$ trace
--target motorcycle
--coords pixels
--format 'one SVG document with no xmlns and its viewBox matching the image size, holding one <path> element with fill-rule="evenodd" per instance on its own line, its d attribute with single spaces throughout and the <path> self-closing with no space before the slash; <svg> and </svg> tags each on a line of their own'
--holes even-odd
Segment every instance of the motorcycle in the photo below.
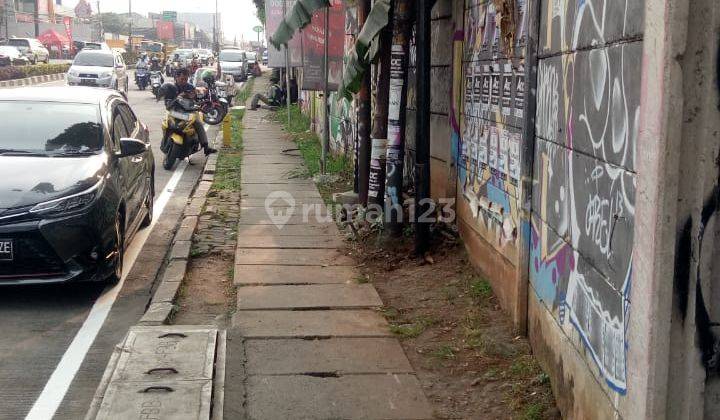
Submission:
<svg viewBox="0 0 720 420">
<path fill-rule="evenodd" d="M 161 143 L 161 150 L 164 154 L 163 165 L 164 169 L 171 171 L 177 160 L 181 160 L 199 151 L 200 147 L 199 139 L 194 125 L 198 120 L 203 123 L 203 118 L 200 112 L 200 108 L 192 99 L 181 97 L 176 97 L 167 107 L 167 111 L 162 124 L 163 132 L 163 139 Z"/>
<path fill-rule="evenodd" d="M 163 82 L 162 76 L 160 71 L 151 71 L 150 76 L 150 82 L 153 95 L 157 98 L 159 90 Z"/>
<path fill-rule="evenodd" d="M 206 88 L 198 89 L 198 93 L 197 97 L 201 112 L 204 114 L 204 121 L 210 125 L 218 125 L 223 121 L 229 110 L 229 105 L 227 99 L 218 95 L 218 90 L 215 82 Z"/>
<path fill-rule="evenodd" d="M 150 74 L 147 68 L 139 68 L 136 70 L 135 77 L 136 85 L 138 86 L 139 90 L 144 91 L 150 83 Z"/>
</svg>

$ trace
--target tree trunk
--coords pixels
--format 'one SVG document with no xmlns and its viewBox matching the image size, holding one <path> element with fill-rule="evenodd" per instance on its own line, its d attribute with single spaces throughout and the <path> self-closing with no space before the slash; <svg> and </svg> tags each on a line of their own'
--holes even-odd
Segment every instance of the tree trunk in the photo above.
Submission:
<svg viewBox="0 0 720 420">
<path fill-rule="evenodd" d="M 393 235 L 399 235 L 402 231 L 403 214 L 402 197 L 406 118 L 409 51 L 409 43 L 411 35 L 411 25 L 415 2 L 410 0 L 395 0 L 392 27 L 393 32 L 390 69 L 388 123 L 387 133 L 388 137 L 386 156 L 385 212 L 388 232 Z"/>
<path fill-rule="evenodd" d="M 376 88 L 376 98 L 371 136 L 372 142 L 368 200 L 370 204 L 382 205 L 384 201 L 386 147 L 387 143 L 387 129 L 389 94 L 392 31 L 389 25 L 380 33 L 380 47 L 378 69 L 378 78 Z"/>
<path fill-rule="evenodd" d="M 370 166 L 370 157 L 371 144 L 370 137 L 371 117 L 370 72 L 366 71 L 363 76 L 360 89 L 356 98 L 358 111 L 357 118 L 357 143 L 358 141 L 356 160 L 355 189 L 359 196 L 360 205 L 367 206 L 368 202 L 368 186 Z M 358 28 L 362 28 L 370 11 L 370 0 L 358 0 L 357 6 L 358 22 Z"/>
</svg>

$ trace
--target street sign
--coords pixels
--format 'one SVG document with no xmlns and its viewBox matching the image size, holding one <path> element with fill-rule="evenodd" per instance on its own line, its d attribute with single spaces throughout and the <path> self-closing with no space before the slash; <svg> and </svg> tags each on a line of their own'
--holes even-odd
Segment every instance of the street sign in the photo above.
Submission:
<svg viewBox="0 0 720 420">
<path fill-rule="evenodd" d="M 163 19 L 164 21 L 177 22 L 177 12 L 175 11 L 163 11 Z"/>
<path fill-rule="evenodd" d="M 255 32 L 259 33 L 263 32 L 264 29 L 263 26 L 257 25 L 259 26 L 256 26 L 252 28 Z"/>
</svg>

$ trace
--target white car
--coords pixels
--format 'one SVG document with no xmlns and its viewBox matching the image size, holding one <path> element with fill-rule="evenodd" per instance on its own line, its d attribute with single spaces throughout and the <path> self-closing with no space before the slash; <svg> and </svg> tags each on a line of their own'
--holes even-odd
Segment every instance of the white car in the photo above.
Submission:
<svg viewBox="0 0 720 420">
<path fill-rule="evenodd" d="M 7 45 L 15 47 L 33 64 L 40 62 L 49 63 L 50 57 L 50 53 L 41 42 L 34 38 L 11 38 L 7 40 Z"/>
<path fill-rule="evenodd" d="M 30 64 L 30 60 L 28 58 L 21 54 L 19 50 L 15 47 L 9 46 L 0 46 L 0 65 L 26 65 Z"/>
<path fill-rule="evenodd" d="M 71 86 L 90 86 L 111 88 L 123 92 L 127 93 L 129 86 L 129 77 L 127 72 L 127 68 L 121 55 L 109 50 L 83 50 L 76 55 L 67 75 L 67 83 Z"/>
</svg>

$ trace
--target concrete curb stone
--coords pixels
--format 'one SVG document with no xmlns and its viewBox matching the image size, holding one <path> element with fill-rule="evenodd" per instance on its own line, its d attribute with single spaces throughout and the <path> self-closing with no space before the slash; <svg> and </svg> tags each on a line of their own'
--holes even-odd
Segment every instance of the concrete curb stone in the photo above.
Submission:
<svg viewBox="0 0 720 420">
<path fill-rule="evenodd" d="M 38 76 L 33 76 L 28 78 L 3 81 L 0 81 L 0 88 L 22 86 L 31 86 L 37 84 L 51 81 L 55 81 L 64 79 L 66 73 L 57 73 L 57 74 Z"/>
</svg>

